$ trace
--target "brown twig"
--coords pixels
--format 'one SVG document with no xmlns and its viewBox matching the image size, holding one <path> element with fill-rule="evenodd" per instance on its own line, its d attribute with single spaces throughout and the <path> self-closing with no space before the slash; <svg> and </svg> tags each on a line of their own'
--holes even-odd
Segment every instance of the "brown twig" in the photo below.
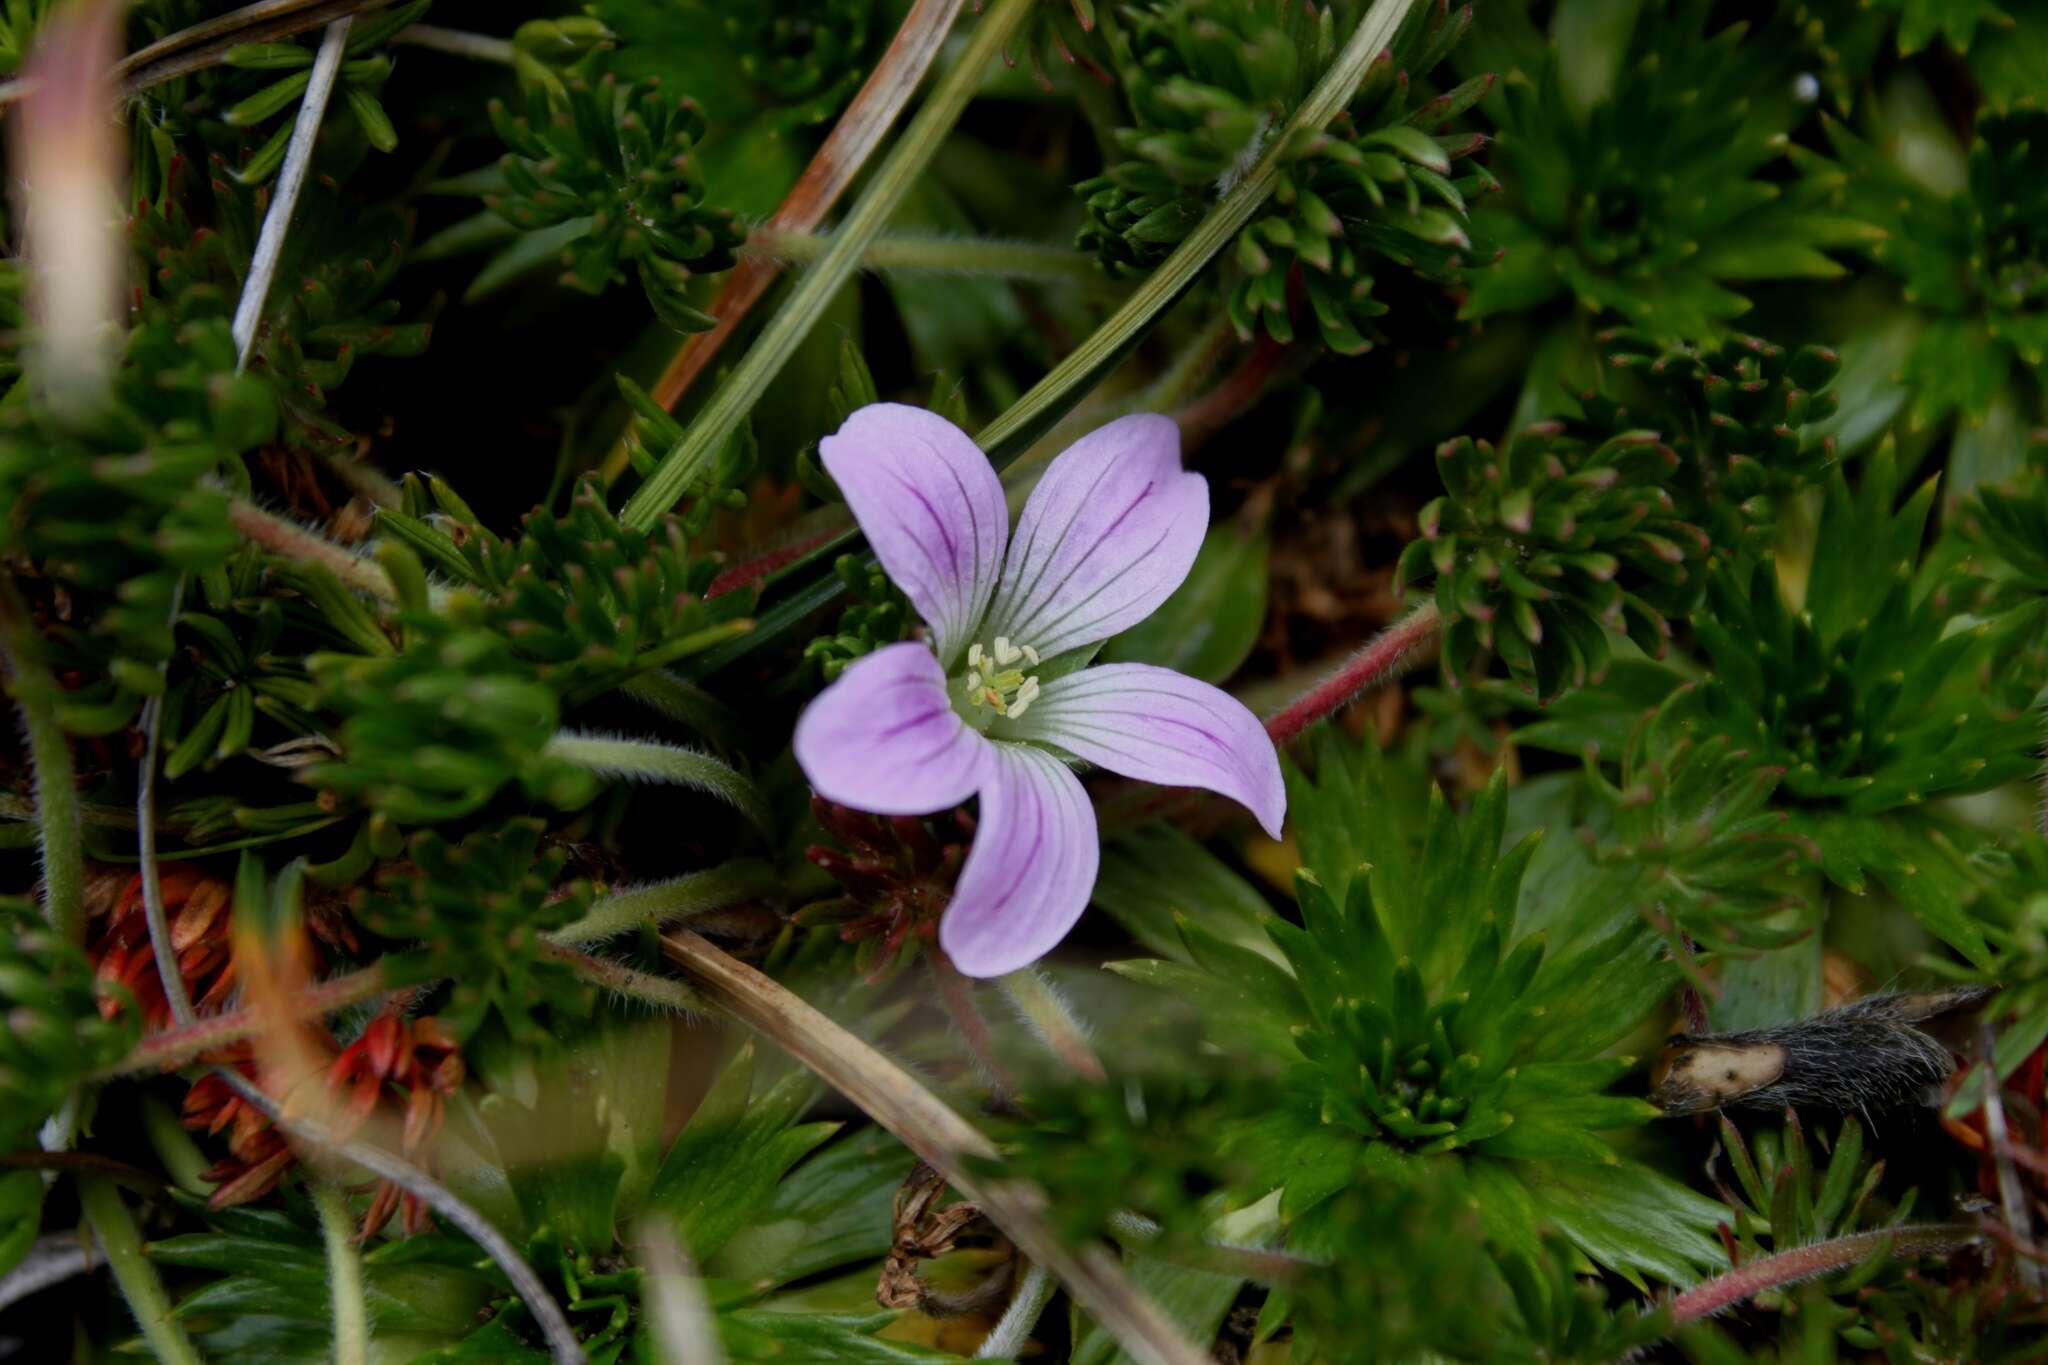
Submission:
<svg viewBox="0 0 2048 1365">
<path fill-rule="evenodd" d="M 962 0 L 916 0 L 886 51 L 768 223 L 769 228 L 787 233 L 816 231 L 872 155 L 934 61 L 960 9 Z M 654 400 L 671 411 L 783 271 L 781 261 L 750 255 L 737 263 L 707 311 L 717 321 L 710 330 L 687 337 L 649 391 Z M 623 437 L 607 458 L 602 474 L 609 483 L 627 467 Z"/>
<path fill-rule="evenodd" d="M 874 1118 L 976 1204 L 1030 1259 L 1046 1266 L 1064 1283 L 1080 1307 L 1104 1327 L 1140 1365 L 1204 1365 L 1205 1356 L 1130 1278 L 1119 1261 L 1098 1245 L 1076 1250 L 1064 1245 L 1045 1217 L 1043 1192 L 1028 1184 L 984 1175 L 975 1169 L 998 1159 L 995 1145 L 896 1064 L 768 977 L 731 957 L 698 935 L 684 931 L 664 936 L 664 952 L 693 976 L 703 993 L 727 1014 L 768 1037 Z"/>
</svg>

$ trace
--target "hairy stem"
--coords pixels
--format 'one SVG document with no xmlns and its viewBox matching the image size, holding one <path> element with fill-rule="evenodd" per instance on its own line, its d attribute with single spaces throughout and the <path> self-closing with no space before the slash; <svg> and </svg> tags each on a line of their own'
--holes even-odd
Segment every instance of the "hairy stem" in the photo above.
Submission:
<svg viewBox="0 0 2048 1365">
<path fill-rule="evenodd" d="M 114 1184 L 107 1176 L 83 1176 L 77 1183 L 80 1202 L 119 1287 L 149 1347 L 163 1365 L 197 1365 L 201 1358 L 181 1325 L 173 1315 L 171 1302 L 154 1265 L 147 1259 L 138 1225 Z"/>
<path fill-rule="evenodd" d="M 1976 1226 L 1961 1224 L 1934 1224 L 1896 1227 L 1853 1234 L 1763 1257 L 1677 1295 L 1672 1302 L 1674 1325 L 1682 1325 L 1712 1315 L 1767 1290 L 1852 1266 L 1877 1253 L 1915 1255 L 1948 1252 L 1982 1237 Z"/>
<path fill-rule="evenodd" d="M 207 1053 L 249 1037 L 270 1024 L 272 1017 L 246 1007 L 232 1012 L 198 1018 L 191 1026 L 162 1031 L 144 1038 L 124 1058 L 97 1075 L 96 1080 L 172 1069 L 186 1064 Z M 314 1018 L 370 1000 L 390 992 L 381 966 L 375 965 L 320 983 L 299 994 L 296 1001 L 298 1018 Z"/>
<path fill-rule="evenodd" d="M 1276 746 L 1285 746 L 1317 722 L 1327 718 L 1364 693 L 1394 679 L 1434 648 L 1440 638 L 1441 618 L 1434 602 L 1424 604 L 1374 638 L 1327 678 L 1313 686 L 1266 721 L 1266 731 Z"/>
<path fill-rule="evenodd" d="M 962 0 L 915 0 L 891 43 L 767 225 L 781 231 L 806 232 L 817 228 L 860 172 L 923 79 L 960 11 Z M 649 392 L 655 401 L 672 410 L 781 273 L 779 261 L 746 257 L 730 272 L 708 311 L 717 320 L 713 329 L 687 337 Z M 629 466 L 626 436 L 621 436 L 600 468 L 607 486 Z"/>
<path fill-rule="evenodd" d="M 583 918 L 550 933 L 547 939 L 559 946 L 592 945 L 645 925 L 657 928 L 770 893 L 780 884 L 772 865 L 759 859 L 741 859 L 673 879 L 620 891 L 597 903 Z"/>
<path fill-rule="evenodd" d="M 313 1186 L 312 1199 L 320 1221 L 327 1258 L 334 1329 L 334 1365 L 368 1365 L 370 1336 L 361 1262 L 355 1246 L 353 1220 L 344 1197 L 336 1187 L 323 1183 Z"/>
<path fill-rule="evenodd" d="M 139 872 L 145 912 L 145 921 L 156 967 L 175 1023 L 180 1029 L 194 1024 L 195 1016 L 168 926 L 158 862 L 155 805 L 155 782 L 161 742 L 163 696 L 161 692 L 145 701 L 142 715 L 145 743 L 138 776 L 136 810 L 139 852 Z M 186 582 L 181 574 L 174 589 L 169 615 L 171 628 L 174 632 Z M 159 668 L 160 687 L 168 672 L 168 659 Z"/>
<path fill-rule="evenodd" d="M 1107 1082 L 1107 1072 L 1088 1041 L 1086 1029 L 1051 982 L 1035 968 L 1028 967 L 1000 978 L 1001 987 L 1032 1032 L 1074 1073 L 1093 1085 Z"/>
<path fill-rule="evenodd" d="M 81 817 L 70 745 L 59 723 L 56 702 L 62 691 L 42 659 L 41 642 L 27 608 L 11 578 L 0 579 L 0 654 L 7 664 L 7 688 L 19 711 L 32 765 L 41 858 L 45 914 L 54 930 L 67 942 L 82 943 L 85 935 L 84 852 Z"/>
<path fill-rule="evenodd" d="M 414 24 L 402 30 L 391 39 L 394 43 L 412 45 L 480 61 L 510 66 L 515 62 L 516 48 L 511 41 L 483 34 L 426 24 Z"/>
<path fill-rule="evenodd" d="M 585 954 L 551 944 L 544 947 L 544 954 L 564 964 L 584 981 L 628 999 L 674 1013 L 701 1015 L 711 1012 L 708 1002 L 686 984 L 676 979 L 640 971 L 610 959 Z"/>
<path fill-rule="evenodd" d="M 933 943 L 926 955 L 943 1007 L 961 1033 L 970 1054 L 987 1075 L 1000 1096 L 1014 1095 L 1017 1087 L 1014 1079 L 996 1054 L 993 1035 L 976 1001 L 974 985 L 963 977 L 942 949 Z"/>
<path fill-rule="evenodd" d="M 901 236 L 879 237 L 869 244 L 858 261 L 861 268 L 883 272 L 970 274 L 1075 285 L 1096 293 L 1120 296 L 1129 292 L 1129 286 L 1108 278 L 1097 266 L 1094 258 L 1066 246 L 961 237 Z M 826 235 L 762 228 L 749 234 L 748 252 L 792 263 L 810 264 L 829 252 L 833 238 Z"/>
<path fill-rule="evenodd" d="M 975 1358 L 1006 1360 L 1018 1358 L 1058 1285 L 1055 1277 L 1042 1266 L 1034 1262 L 1030 1265 L 1002 1317 L 975 1353 Z"/>
<path fill-rule="evenodd" d="M 562 731 L 547 741 L 544 753 L 601 775 L 633 781 L 657 782 L 705 792 L 739 811 L 764 838 L 772 836 L 773 824 L 765 800 L 752 779 L 716 757 L 674 744 Z"/>
<path fill-rule="evenodd" d="M 1099 1245 L 1073 1250 L 1064 1245 L 1044 1216 L 1045 1194 L 1031 1185 L 979 1173 L 999 1155 L 990 1141 L 893 1062 L 768 977 L 728 955 L 698 935 L 679 930 L 664 937 L 664 950 L 697 979 L 705 993 L 722 1011 L 771 1039 L 901 1140 L 983 1210 L 1034 1263 L 1045 1265 L 1068 1289 L 1080 1307 L 1104 1327 L 1140 1365 L 1202 1365 L 1206 1357 L 1129 1277 L 1120 1262 Z"/>
<path fill-rule="evenodd" d="M 955 65 L 942 77 L 832 237 L 827 251 L 807 270 L 735 368 L 691 422 L 684 437 L 626 504 L 621 518 L 629 527 L 645 531 L 673 506 L 702 467 L 726 443 L 856 268 L 862 253 L 883 228 L 977 91 L 988 69 L 1036 0 L 994 0 Z"/>
<path fill-rule="evenodd" d="M 242 535 L 272 553 L 294 561 L 326 568 L 350 588 L 387 601 L 396 601 L 396 591 L 385 571 L 378 564 L 289 520 L 266 511 L 244 498 L 232 498 L 229 510 L 229 523 Z"/>
</svg>

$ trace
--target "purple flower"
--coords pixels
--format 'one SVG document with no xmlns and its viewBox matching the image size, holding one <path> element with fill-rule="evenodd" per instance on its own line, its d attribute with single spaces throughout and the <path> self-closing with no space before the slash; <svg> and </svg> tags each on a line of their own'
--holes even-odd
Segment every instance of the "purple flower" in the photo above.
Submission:
<svg viewBox="0 0 2048 1365">
<path fill-rule="evenodd" d="M 894 644 L 856 662 L 809 706 L 795 729 L 795 756 L 814 789 L 830 802 L 881 815 L 923 815 L 980 797 L 976 837 L 939 930 L 940 944 L 962 972 L 986 978 L 1021 968 L 1055 947 L 1086 908 L 1099 866 L 1099 841 L 1093 810 L 1070 764 L 1077 760 L 1145 781 L 1207 788 L 1241 802 L 1278 838 L 1286 800 L 1277 756 L 1258 719 L 1225 692 L 1167 669 L 1141 664 L 1089 665 L 1098 643 L 1148 617 L 1186 577 L 1208 526 L 1207 483 L 1182 469 L 1176 425 L 1156 414 L 1122 417 L 1083 438 L 1048 466 L 1011 535 L 1001 482 L 971 438 L 937 415 L 897 404 L 876 404 L 856 412 L 819 450 L 878 558 L 929 626 L 928 641 Z"/>
</svg>

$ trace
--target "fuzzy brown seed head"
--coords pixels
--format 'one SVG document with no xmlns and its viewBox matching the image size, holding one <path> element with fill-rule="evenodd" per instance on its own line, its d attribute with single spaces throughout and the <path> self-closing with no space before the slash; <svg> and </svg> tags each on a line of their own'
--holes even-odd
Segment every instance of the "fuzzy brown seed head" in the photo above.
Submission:
<svg viewBox="0 0 2048 1365">
<path fill-rule="evenodd" d="M 1666 1048 L 1652 1072 L 1651 1101 L 1670 1114 L 1686 1114 L 1720 1107 L 1780 1081 L 1786 1068 L 1787 1050 L 1780 1044 L 1764 1042 L 1730 1045 L 1683 1038 Z"/>
</svg>

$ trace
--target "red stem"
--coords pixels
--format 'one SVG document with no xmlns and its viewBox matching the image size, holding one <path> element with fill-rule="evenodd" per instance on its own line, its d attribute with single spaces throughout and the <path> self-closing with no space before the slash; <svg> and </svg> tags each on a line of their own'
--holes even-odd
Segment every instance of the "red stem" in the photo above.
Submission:
<svg viewBox="0 0 2048 1365">
<path fill-rule="evenodd" d="M 1252 352 L 1236 370 L 1206 395 L 1176 412 L 1173 417 L 1180 428 L 1184 449 L 1192 449 L 1200 445 L 1250 407 L 1279 372 L 1290 348 L 1262 334 Z"/>
<path fill-rule="evenodd" d="M 101 1075 L 110 1076 L 174 1068 L 213 1050 L 248 1037 L 267 1026 L 269 1017 L 254 1009 L 247 1008 L 203 1018 L 186 1027 L 161 1031 L 144 1038 L 120 1061 Z M 373 966 L 319 983 L 305 992 L 298 1006 L 299 1017 L 312 1018 L 368 1000 L 388 991 L 380 966 Z"/>
<path fill-rule="evenodd" d="M 1438 641 L 1442 621 L 1434 603 L 1427 603 L 1393 624 L 1346 661 L 1334 674 L 1308 690 L 1266 721 L 1267 733 L 1277 747 L 1284 747 L 1313 725 L 1335 713 L 1368 690 L 1392 680 L 1422 658 Z"/>
<path fill-rule="evenodd" d="M 713 580 L 706 591 L 705 598 L 716 598 L 769 575 L 801 559 L 845 533 L 848 528 L 843 524 L 837 524 L 766 551 L 747 561 L 728 567 Z"/>
<path fill-rule="evenodd" d="M 1979 1239 L 1983 1235 L 1976 1226 L 1960 1224 L 1931 1224 L 1881 1229 L 1854 1234 L 1766 1256 L 1677 1295 L 1671 1303 L 1674 1325 L 1682 1325 L 1710 1316 L 1768 1290 L 1855 1265 L 1877 1252 L 1914 1255 L 1947 1252 Z"/>
<path fill-rule="evenodd" d="M 893 41 L 767 225 L 782 232 L 814 231 L 847 189 L 903 108 L 937 55 L 961 5 L 961 0 L 916 0 Z M 783 263 L 763 256 L 742 257 L 708 310 L 717 325 L 687 339 L 649 392 L 655 401 L 671 410 L 781 273 Z"/>
<path fill-rule="evenodd" d="M 996 1055 L 993 1035 L 974 1000 L 972 987 L 936 944 L 928 944 L 926 953 L 945 1008 L 963 1034 L 970 1050 L 1002 1093 L 1014 1093 L 1016 1088 L 1012 1079 Z"/>
</svg>

